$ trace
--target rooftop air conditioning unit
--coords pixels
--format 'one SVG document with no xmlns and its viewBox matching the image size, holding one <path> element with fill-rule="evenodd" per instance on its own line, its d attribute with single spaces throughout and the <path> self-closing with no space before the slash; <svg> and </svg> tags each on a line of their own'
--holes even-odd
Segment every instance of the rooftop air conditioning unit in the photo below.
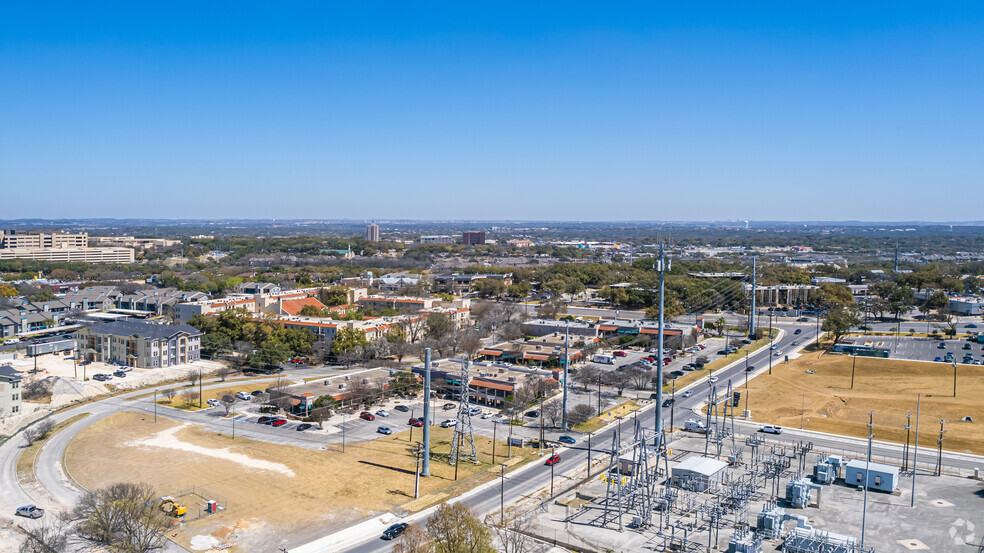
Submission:
<svg viewBox="0 0 984 553">
<path fill-rule="evenodd" d="M 507 377 L 507 381 L 510 382 L 516 382 L 516 377 L 512 376 L 508 376 L 510 377 Z"/>
</svg>

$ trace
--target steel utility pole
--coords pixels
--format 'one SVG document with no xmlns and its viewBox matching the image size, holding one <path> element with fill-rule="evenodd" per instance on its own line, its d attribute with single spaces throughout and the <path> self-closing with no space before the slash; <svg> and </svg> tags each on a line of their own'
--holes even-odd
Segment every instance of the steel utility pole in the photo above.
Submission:
<svg viewBox="0 0 984 553">
<path fill-rule="evenodd" d="M 753 270 L 751 288 L 751 293 L 749 333 L 749 338 L 754 340 L 755 328 L 756 293 L 757 290 L 756 283 L 757 276 L 756 257 L 752 256 L 753 266 Z"/>
<path fill-rule="evenodd" d="M 569 347 L 569 330 L 570 320 L 566 321 L 564 362 L 563 381 L 562 415 L 562 429 L 565 431 L 569 430 L 568 419 L 568 385 L 570 360 Z"/>
<path fill-rule="evenodd" d="M 657 267 L 659 272 L 658 328 L 657 353 L 657 405 L 655 417 L 656 435 L 656 448 L 658 452 L 663 445 L 660 443 L 663 427 L 662 400 L 663 402 L 664 351 L 664 292 L 665 272 L 668 268 L 665 259 L 665 247 L 662 243 L 660 246 L 660 256 Z"/>
<path fill-rule="evenodd" d="M 906 431 L 906 441 L 905 446 L 903 452 L 903 465 L 902 470 L 905 471 L 908 469 L 908 465 L 909 447 L 910 440 L 911 418 L 912 414 L 907 412 L 907 422 L 904 428 Z"/>
<path fill-rule="evenodd" d="M 917 397 L 917 407 L 916 422 L 915 439 L 913 455 L 913 467 L 912 488 L 910 502 L 910 508 L 914 507 L 915 489 L 915 483 L 917 471 L 918 441 L 920 408 L 921 400 L 921 393 Z"/>
<path fill-rule="evenodd" d="M 430 467 L 430 423 L 432 415 L 431 410 L 431 402 L 430 398 L 431 392 L 431 349 L 426 347 L 425 352 L 424 375 L 424 404 L 423 408 L 424 424 L 422 428 L 423 436 L 423 454 L 421 476 L 426 477 L 430 476 L 429 465 Z"/>
<path fill-rule="evenodd" d="M 864 492 L 862 516 L 862 525 L 860 546 L 863 551 L 864 545 L 866 525 L 866 512 L 868 489 L 870 477 L 870 464 L 873 433 L 872 434 L 873 420 L 873 415 L 874 411 L 869 411 L 869 423 L 867 424 L 868 432 L 868 437 L 866 463 L 864 482 Z"/>
</svg>

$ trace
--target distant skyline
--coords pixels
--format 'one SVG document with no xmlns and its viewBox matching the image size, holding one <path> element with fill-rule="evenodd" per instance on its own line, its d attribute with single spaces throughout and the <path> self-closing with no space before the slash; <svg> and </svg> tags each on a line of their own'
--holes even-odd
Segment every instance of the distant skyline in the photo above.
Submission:
<svg viewBox="0 0 984 553">
<path fill-rule="evenodd" d="M 276 5 L 248 2 L 7 3 L 0 6 L 0 199 L 0 219 L 67 218 L 623 221 L 785 221 L 956 222 L 983 220 L 980 192 L 984 186 L 984 3 L 715 3 L 660 4 L 651 2 L 475 3 L 316 3 Z"/>
</svg>

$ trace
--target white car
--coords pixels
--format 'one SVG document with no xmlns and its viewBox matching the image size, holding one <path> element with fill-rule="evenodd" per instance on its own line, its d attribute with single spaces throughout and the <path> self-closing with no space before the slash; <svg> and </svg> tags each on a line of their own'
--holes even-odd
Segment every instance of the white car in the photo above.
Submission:
<svg viewBox="0 0 984 553">
<path fill-rule="evenodd" d="M 488 419 L 492 417 L 493 417 L 493 413 L 489 412 L 484 412 L 481 416 L 482 419 Z"/>
<path fill-rule="evenodd" d="M 220 405 L 220 401 L 217 399 L 212 398 L 205 401 L 210 406 L 215 407 L 219 405 Z"/>
<path fill-rule="evenodd" d="M 5 343 L 10 344 L 14 344 L 19 343 L 22 341 L 18 338 L 10 338 L 6 340 Z"/>
<path fill-rule="evenodd" d="M 457 419 L 450 419 L 446 420 L 441 423 L 441 427 L 448 428 L 456 426 L 457 423 Z"/>
<path fill-rule="evenodd" d="M 709 384 L 710 383 L 714 383 L 718 381 L 718 377 L 714 376 L 710 376 L 708 379 Z"/>
<path fill-rule="evenodd" d="M 686 390 L 680 395 L 685 398 L 689 397 L 693 394 L 693 390 Z"/>
<path fill-rule="evenodd" d="M 252 399 L 252 397 L 249 393 L 240 391 L 235 394 L 235 397 L 242 400 L 246 400 L 247 401 Z"/>
<path fill-rule="evenodd" d="M 389 417 L 390 413 L 387 411 L 383 409 L 376 411 L 375 415 L 382 417 Z"/>
<path fill-rule="evenodd" d="M 759 431 L 766 433 L 781 434 L 783 430 L 781 426 L 767 424 L 760 427 Z"/>
</svg>

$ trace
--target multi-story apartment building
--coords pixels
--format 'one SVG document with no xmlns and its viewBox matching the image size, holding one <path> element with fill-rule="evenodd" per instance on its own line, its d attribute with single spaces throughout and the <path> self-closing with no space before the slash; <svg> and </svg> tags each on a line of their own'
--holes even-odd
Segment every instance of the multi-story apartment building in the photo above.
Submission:
<svg viewBox="0 0 984 553">
<path fill-rule="evenodd" d="M 378 242 L 380 238 L 379 231 L 379 226 L 374 223 L 367 225 L 366 234 L 366 240 L 369 242 Z"/>
<path fill-rule="evenodd" d="M 466 245 L 484 245 L 486 242 L 486 233 L 483 231 L 465 231 L 462 235 L 462 243 Z"/>
<path fill-rule="evenodd" d="M 0 418 L 19 413 L 21 410 L 22 401 L 21 396 L 22 392 L 21 387 L 22 374 L 14 370 L 12 366 L 0 366 Z"/>
<path fill-rule="evenodd" d="M 197 329 L 188 325 L 163 325 L 134 321 L 115 321 L 113 322 L 97 323 L 79 330 L 76 339 L 76 348 L 86 360 L 108 363 L 123 363 L 130 367 L 143 368 L 158 368 L 194 362 L 200 360 L 200 339 L 202 335 Z"/>
</svg>

